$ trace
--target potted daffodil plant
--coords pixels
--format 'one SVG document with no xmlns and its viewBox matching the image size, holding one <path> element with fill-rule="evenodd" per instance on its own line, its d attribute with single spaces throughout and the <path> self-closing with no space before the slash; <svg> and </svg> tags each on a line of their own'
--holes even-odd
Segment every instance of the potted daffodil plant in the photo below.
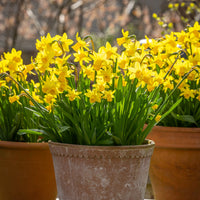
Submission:
<svg viewBox="0 0 200 200">
<path fill-rule="evenodd" d="M 40 142 L 41 133 L 37 131 L 39 121 L 32 111 L 29 110 L 31 101 L 26 97 L 23 91 L 12 79 L 16 80 L 19 83 L 25 88 L 29 88 L 34 87 L 32 83 L 26 81 L 27 76 L 32 69 L 31 65 L 24 65 L 21 56 L 22 52 L 12 49 L 12 51 L 3 54 L 0 61 L 0 70 L 1 74 L 0 89 L 0 178 L 0 199 L 5 199 L 10 200 L 14 199 L 18 200 L 27 199 L 47 199 L 55 200 L 57 193 L 52 158 L 49 150 L 48 143 L 44 143 Z M 5 73 L 8 73 L 11 78 L 5 77 Z M 25 135 L 23 129 L 27 130 Z"/>
<path fill-rule="evenodd" d="M 145 139 L 153 127 L 157 124 L 179 105 L 182 99 L 178 99 L 170 107 L 168 103 L 178 88 L 191 73 L 196 73 L 195 69 L 186 72 L 171 91 L 162 97 L 162 92 L 168 92 L 166 81 L 171 74 L 171 70 L 174 66 L 173 62 L 166 72 L 156 68 L 156 56 L 149 52 L 147 46 L 141 45 L 139 41 L 127 31 L 122 30 L 123 37 L 117 39 L 118 47 L 113 46 L 108 42 L 95 51 L 93 39 L 89 36 L 82 38 L 77 34 L 75 42 L 67 37 L 66 32 L 62 36 L 58 35 L 53 37 L 49 34 L 36 41 L 37 54 L 31 64 L 38 79 L 32 88 L 25 87 L 8 73 L 1 74 L 12 79 L 32 103 L 28 110 L 33 112 L 39 122 L 38 128 L 45 138 L 49 139 L 49 145 L 53 158 L 59 199 L 64 199 L 68 198 L 72 200 L 83 199 L 122 199 L 127 200 L 132 198 L 142 200 L 144 197 L 148 175 L 150 160 L 154 147 L 154 141 Z M 174 52 L 166 52 L 165 56 L 172 56 L 180 54 L 175 47 Z M 25 134 L 27 130 L 23 129 L 21 133 Z M 39 97 L 39 101 L 33 94 Z"/>
<path fill-rule="evenodd" d="M 181 101 L 177 107 L 156 126 L 147 137 L 155 141 L 156 145 L 154 153 L 151 161 L 150 174 L 151 181 L 156 199 L 174 199 L 175 196 L 178 199 L 198 199 L 200 195 L 199 189 L 200 185 L 200 171 L 199 167 L 200 153 L 200 78 L 199 74 L 200 62 L 200 43 L 199 39 L 200 35 L 200 26 L 197 21 L 193 27 L 188 26 L 184 31 L 178 32 L 172 32 L 159 40 L 151 40 L 144 44 L 145 48 L 155 59 L 154 69 L 161 74 L 170 70 L 170 75 L 166 78 L 164 83 L 166 87 L 160 91 L 160 96 L 164 98 L 170 93 L 180 80 L 184 77 L 186 73 L 191 72 L 184 80 L 170 98 L 168 106 L 166 106 L 165 110 L 169 109 L 179 98 Z M 171 55 L 172 50 L 178 52 L 177 54 Z"/>
</svg>

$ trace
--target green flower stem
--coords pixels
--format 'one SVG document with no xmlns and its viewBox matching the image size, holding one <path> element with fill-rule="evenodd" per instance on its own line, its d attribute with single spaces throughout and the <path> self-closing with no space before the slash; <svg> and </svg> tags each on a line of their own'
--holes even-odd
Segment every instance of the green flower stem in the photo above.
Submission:
<svg viewBox="0 0 200 200">
<path fill-rule="evenodd" d="M 87 40 L 89 38 L 91 42 L 93 51 L 95 51 L 95 47 L 94 42 L 92 36 L 88 35 L 89 36 L 85 36 L 83 39 L 83 40 Z"/>
</svg>

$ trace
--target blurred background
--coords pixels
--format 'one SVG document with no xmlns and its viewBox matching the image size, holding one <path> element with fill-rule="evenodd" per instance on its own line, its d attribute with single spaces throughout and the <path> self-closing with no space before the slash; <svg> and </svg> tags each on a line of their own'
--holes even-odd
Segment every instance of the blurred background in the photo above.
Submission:
<svg viewBox="0 0 200 200">
<path fill-rule="evenodd" d="M 104 45 L 107 40 L 114 45 L 116 37 L 121 36 L 121 28 L 128 30 L 130 34 L 135 34 L 138 40 L 145 38 L 146 35 L 151 38 L 161 37 L 164 32 L 175 31 L 179 31 L 185 27 L 186 25 L 195 21 L 199 21 L 199 1 L 179 1 L 157 0 L 33 0 L 0 0 L 0 54 L 5 51 L 9 51 L 13 48 L 23 51 L 24 57 L 27 57 L 27 62 L 29 62 L 30 55 L 33 55 L 35 51 L 35 41 L 40 38 L 40 37 L 49 33 L 53 36 L 57 34 L 62 34 L 66 32 L 69 38 L 74 39 L 77 31 L 81 36 L 92 35 L 94 39 L 96 48 L 97 46 Z"/>
</svg>

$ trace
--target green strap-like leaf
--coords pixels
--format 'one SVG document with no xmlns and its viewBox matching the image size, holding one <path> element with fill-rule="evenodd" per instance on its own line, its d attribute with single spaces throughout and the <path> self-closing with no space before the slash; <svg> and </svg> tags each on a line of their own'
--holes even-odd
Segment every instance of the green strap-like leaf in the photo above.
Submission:
<svg viewBox="0 0 200 200">
<path fill-rule="evenodd" d="M 179 120 L 186 122 L 193 123 L 197 126 L 198 126 L 198 125 L 193 116 L 191 115 L 182 115 L 176 114 L 172 112 L 173 113 L 171 113 L 173 117 Z"/>
<path fill-rule="evenodd" d="M 168 111 L 163 114 L 161 118 L 156 124 L 157 124 L 162 120 L 171 112 L 181 103 L 182 99 L 181 97 L 175 104 L 172 104 L 174 105 L 170 107 Z"/>
<path fill-rule="evenodd" d="M 47 135 L 47 134 L 44 130 L 36 129 L 21 129 L 16 133 L 21 136 L 24 135 L 28 134 L 35 135 L 43 135 L 43 134 Z"/>
</svg>

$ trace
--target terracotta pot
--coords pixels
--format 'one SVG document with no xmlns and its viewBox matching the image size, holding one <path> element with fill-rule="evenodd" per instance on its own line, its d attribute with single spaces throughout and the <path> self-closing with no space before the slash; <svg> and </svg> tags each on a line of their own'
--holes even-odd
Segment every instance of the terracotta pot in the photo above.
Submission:
<svg viewBox="0 0 200 200">
<path fill-rule="evenodd" d="M 153 128 L 151 132 L 148 136 L 148 138 L 154 140 L 156 145 L 151 161 L 150 170 L 150 177 L 154 194 L 155 200 L 200 200 L 200 128 L 189 128 L 167 127 L 158 126 Z"/>
<path fill-rule="evenodd" d="M 62 200 L 120 200 L 120 199 L 127 200 L 143 200 L 145 192 L 148 175 L 150 160 L 154 147 L 154 142 L 149 140 L 149 144 L 134 146 L 94 146 L 76 145 L 56 143 L 49 143 L 51 153 L 52 153 L 59 199 Z"/>
<path fill-rule="evenodd" d="M 48 143 L 30 143 L 14 142 L 10 142 L 0 141 L 0 199 L 3 200 L 55 200 L 57 195 L 56 185 L 54 172 L 52 158 L 50 153 Z"/>
</svg>

